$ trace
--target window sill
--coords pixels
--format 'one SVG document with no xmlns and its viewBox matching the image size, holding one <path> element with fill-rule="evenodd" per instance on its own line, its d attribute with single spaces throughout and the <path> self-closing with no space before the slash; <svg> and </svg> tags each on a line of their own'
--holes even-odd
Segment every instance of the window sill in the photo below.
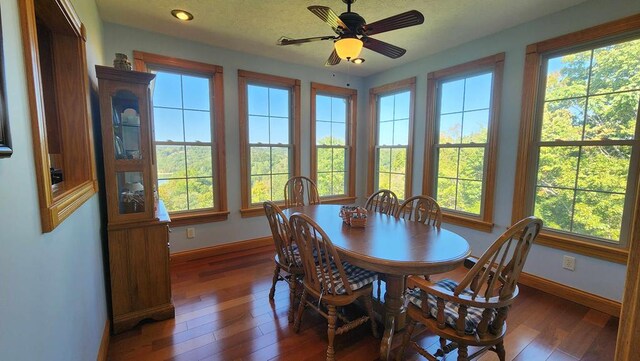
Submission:
<svg viewBox="0 0 640 361">
<path fill-rule="evenodd" d="M 493 223 L 484 221 L 477 218 L 470 217 L 452 213 L 447 213 L 443 212 L 443 222 L 461 226 L 489 233 L 492 232 L 494 225 Z"/>
<path fill-rule="evenodd" d="M 337 196 L 335 197 L 321 197 L 320 199 L 321 203 L 326 204 L 352 204 L 356 201 L 357 197 L 347 196 Z"/>
<path fill-rule="evenodd" d="M 227 220 L 229 213 L 228 211 L 194 211 L 196 212 L 174 213 L 170 213 L 171 222 L 170 225 L 172 227 L 178 227 L 190 225 L 206 223 L 223 221 Z"/>
<path fill-rule="evenodd" d="M 265 215 L 263 207 L 256 207 L 254 208 L 250 208 L 240 209 L 241 217 L 244 218 L 252 217 L 263 216 Z M 276 204 L 283 209 L 284 205 L 282 204 Z"/>
<path fill-rule="evenodd" d="M 622 264 L 626 264 L 628 256 L 628 249 L 582 240 L 558 234 L 554 232 L 546 230 L 543 230 L 536 239 L 535 243 L 553 248 L 569 251 L 592 257 Z"/>
</svg>

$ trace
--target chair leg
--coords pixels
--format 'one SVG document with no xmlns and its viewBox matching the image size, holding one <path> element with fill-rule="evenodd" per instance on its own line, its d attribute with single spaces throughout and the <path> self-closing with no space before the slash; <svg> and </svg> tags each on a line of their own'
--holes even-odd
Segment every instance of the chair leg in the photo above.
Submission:
<svg viewBox="0 0 640 361">
<path fill-rule="evenodd" d="M 304 310 L 306 303 L 307 292 L 304 288 L 301 296 L 297 314 L 295 320 L 294 326 L 294 330 L 297 334 L 298 333 L 300 329 L 301 320 Z"/>
<path fill-rule="evenodd" d="M 416 321 L 410 318 L 408 318 L 409 322 L 405 330 L 401 346 L 397 353 L 396 357 L 396 361 L 401 361 L 404 357 L 404 353 L 410 341 L 411 337 L 416 325 Z"/>
<path fill-rule="evenodd" d="M 505 361 L 506 357 L 505 349 L 502 341 L 495 346 L 496 352 L 496 353 L 498 356 L 500 361 Z"/>
<path fill-rule="evenodd" d="M 279 277 L 280 270 L 280 266 L 276 263 L 272 284 L 272 286 L 269 295 L 269 299 L 271 300 L 275 299 L 274 298 L 276 283 L 278 281 Z"/>
<path fill-rule="evenodd" d="M 288 316 L 288 322 L 293 324 L 294 320 L 294 305 L 297 281 L 297 279 L 293 273 L 289 281 L 290 295 L 290 304 Z"/>
<path fill-rule="evenodd" d="M 364 301 L 366 310 L 368 315 L 371 327 L 372 333 L 375 338 L 379 338 L 377 326 L 375 321 L 373 307 L 372 297 L 373 296 L 369 295 L 365 297 L 364 296 Z"/>
<path fill-rule="evenodd" d="M 468 354 L 467 345 L 463 345 L 459 344 L 458 347 L 458 356 L 457 361 L 468 361 Z"/>
<path fill-rule="evenodd" d="M 334 347 L 335 329 L 337 317 L 336 312 L 336 306 L 332 305 L 328 305 L 328 341 L 327 354 L 326 361 L 335 361 L 334 355 L 335 355 Z"/>
</svg>

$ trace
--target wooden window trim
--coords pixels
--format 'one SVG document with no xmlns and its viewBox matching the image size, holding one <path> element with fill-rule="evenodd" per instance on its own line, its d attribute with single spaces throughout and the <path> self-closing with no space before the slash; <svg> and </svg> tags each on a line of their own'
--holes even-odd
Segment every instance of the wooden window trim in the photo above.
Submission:
<svg viewBox="0 0 640 361">
<path fill-rule="evenodd" d="M 292 132 L 293 176 L 300 175 L 300 141 L 301 97 L 300 93 L 301 83 L 300 79 L 295 79 L 267 74 L 254 72 L 243 70 L 238 70 L 239 135 L 240 145 L 241 187 L 241 207 L 240 211 L 242 218 L 265 215 L 262 207 L 252 206 L 250 202 L 250 193 L 251 189 L 249 181 L 249 167 L 250 167 L 248 154 L 249 150 L 248 133 L 247 84 L 253 82 L 289 88 L 292 94 L 293 99 L 292 110 Z M 285 202 L 277 202 L 278 205 L 283 206 Z"/>
<path fill-rule="evenodd" d="M 42 232 L 49 232 L 53 230 L 98 191 L 90 110 L 88 70 L 86 60 L 86 31 L 69 0 L 58 0 L 42 1 L 26 0 L 19 3 L 21 30 L 27 78 L 32 137 Z M 49 18 L 47 25 L 59 35 L 62 57 L 65 57 L 65 71 L 59 70 L 62 65 L 53 63 L 54 69 L 58 68 L 54 88 L 75 89 L 75 92 L 58 92 L 56 110 L 65 122 L 60 128 L 60 141 L 65 143 L 63 156 L 68 164 L 74 164 L 73 168 L 66 167 L 65 179 L 76 179 L 61 190 L 56 190 L 51 186 L 49 152 L 43 83 L 40 65 L 36 19 L 36 12 Z M 76 52 L 80 56 L 74 59 Z"/>
<path fill-rule="evenodd" d="M 357 120 L 357 90 L 335 86 L 312 82 L 311 84 L 310 107 L 310 116 L 311 122 L 310 127 L 311 179 L 317 183 L 317 156 L 316 133 L 316 96 L 318 93 L 346 97 L 348 103 L 347 110 L 348 133 L 346 146 L 349 152 L 348 163 L 348 177 L 347 194 L 343 195 L 321 197 L 324 203 L 352 203 L 356 199 L 355 194 L 356 158 Z"/>
<path fill-rule="evenodd" d="M 369 142 L 368 157 L 369 155 L 367 178 L 367 195 L 374 193 L 375 177 L 375 164 L 377 137 L 377 98 L 386 93 L 396 92 L 400 90 L 410 90 L 409 133 L 407 151 L 405 182 L 405 198 L 411 197 L 412 191 L 413 148 L 413 142 L 415 107 L 416 77 L 409 78 L 377 87 L 369 89 Z"/>
<path fill-rule="evenodd" d="M 429 73 L 427 77 L 427 105 L 425 135 L 424 166 L 422 189 L 423 193 L 431 196 L 435 195 L 434 183 L 437 175 L 435 171 L 436 142 L 437 116 L 436 112 L 437 92 L 437 87 L 441 82 L 452 78 L 470 75 L 490 69 L 493 73 L 489 123 L 487 138 L 487 149 L 483 201 L 483 206 L 480 216 L 476 216 L 450 210 L 443 210 L 443 218 L 445 222 L 459 225 L 491 233 L 493 229 L 493 218 L 495 183 L 497 163 L 498 133 L 505 53 L 499 53 L 494 55 L 472 61 Z"/>
<path fill-rule="evenodd" d="M 215 155 L 212 160 L 214 172 L 214 180 L 217 186 L 214 190 L 216 202 L 215 207 L 211 209 L 201 209 L 192 211 L 170 212 L 172 226 L 179 226 L 212 222 L 221 221 L 228 219 L 228 213 L 226 175 L 224 97 L 223 66 L 176 58 L 133 50 L 134 68 L 139 71 L 149 72 L 149 67 L 170 70 L 178 70 L 195 74 L 203 75 L 209 78 L 213 87 L 210 92 L 210 103 L 213 107 L 212 117 L 211 142 Z M 155 140 L 154 143 L 154 155 L 155 153 Z"/>
<path fill-rule="evenodd" d="M 529 206 L 531 202 L 531 180 L 535 175 L 535 170 L 530 166 L 535 156 L 535 140 L 536 112 L 539 90 L 540 73 L 544 54 L 640 30 L 640 14 L 624 18 L 565 35 L 528 45 L 526 51 L 522 96 L 521 119 L 515 176 L 512 215 L 512 223 L 529 215 Z M 573 235 L 561 235 L 557 232 L 544 229 L 537 238 L 536 243 L 551 247 L 624 264 L 627 260 L 629 246 L 633 239 L 632 237 L 625 247 L 617 247 L 591 241 L 587 238 Z M 632 217 L 630 235 L 636 234 L 640 226 L 640 185 L 635 189 L 636 199 Z"/>
</svg>

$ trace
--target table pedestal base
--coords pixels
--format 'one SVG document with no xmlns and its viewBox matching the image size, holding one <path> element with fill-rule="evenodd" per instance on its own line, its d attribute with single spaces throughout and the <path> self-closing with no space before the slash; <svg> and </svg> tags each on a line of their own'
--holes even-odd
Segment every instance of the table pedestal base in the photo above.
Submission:
<svg viewBox="0 0 640 361">
<path fill-rule="evenodd" d="M 391 347 L 395 331 L 404 327 L 404 300 L 403 295 L 405 287 L 405 277 L 400 275 L 394 275 L 386 274 L 386 290 L 384 298 L 385 302 L 384 307 L 383 319 L 385 327 L 384 333 L 381 341 L 380 352 L 380 360 L 391 360 Z"/>
</svg>

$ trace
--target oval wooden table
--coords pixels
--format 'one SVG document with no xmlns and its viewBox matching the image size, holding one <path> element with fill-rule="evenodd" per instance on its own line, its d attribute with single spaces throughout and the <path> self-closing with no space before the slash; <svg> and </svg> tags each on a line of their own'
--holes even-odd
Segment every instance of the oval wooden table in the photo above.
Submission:
<svg viewBox="0 0 640 361">
<path fill-rule="evenodd" d="M 386 287 L 383 319 L 385 328 L 380 348 L 380 359 L 385 360 L 390 359 L 390 349 L 396 326 L 396 318 L 403 313 L 404 302 L 405 276 L 414 274 L 425 275 L 447 272 L 460 266 L 470 254 L 469 244 L 464 238 L 453 232 L 411 221 L 407 221 L 379 213 L 369 212 L 366 228 L 351 227 L 343 223 L 339 215 L 340 205 L 321 204 L 317 205 L 291 207 L 283 211 L 288 217 L 297 212 L 303 213 L 309 216 L 327 233 L 342 259 L 362 268 L 386 274 Z"/>
</svg>

